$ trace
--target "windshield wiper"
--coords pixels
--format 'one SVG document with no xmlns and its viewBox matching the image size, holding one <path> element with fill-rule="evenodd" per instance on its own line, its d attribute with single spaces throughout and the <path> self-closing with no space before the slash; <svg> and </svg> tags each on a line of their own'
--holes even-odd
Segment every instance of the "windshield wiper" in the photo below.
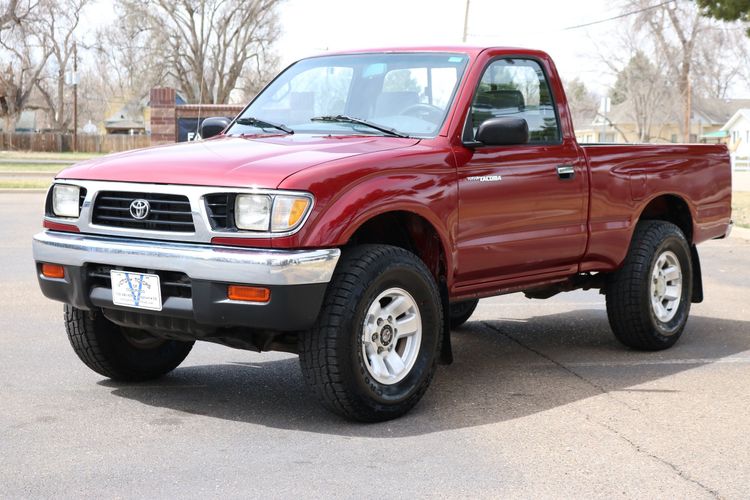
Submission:
<svg viewBox="0 0 750 500">
<path fill-rule="evenodd" d="M 235 123 L 242 125 L 247 125 L 254 126 L 260 128 L 273 128 L 284 132 L 287 134 L 294 134 L 294 131 L 290 128 L 282 124 L 278 124 L 265 120 L 260 119 L 253 117 L 243 117 L 237 119 Z"/>
<path fill-rule="evenodd" d="M 353 123 L 366 126 L 392 136 L 404 138 L 408 138 L 409 136 L 392 128 L 389 128 L 366 120 L 345 115 L 330 115 L 326 116 L 312 117 L 310 121 L 332 122 Z"/>
</svg>

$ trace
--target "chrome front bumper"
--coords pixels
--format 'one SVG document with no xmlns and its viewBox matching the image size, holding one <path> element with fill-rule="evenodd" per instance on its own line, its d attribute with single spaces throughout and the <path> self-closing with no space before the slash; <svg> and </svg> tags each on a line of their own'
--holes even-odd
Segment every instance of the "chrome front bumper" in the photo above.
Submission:
<svg viewBox="0 0 750 500">
<path fill-rule="evenodd" d="M 88 263 L 156 270 L 181 272 L 193 279 L 263 285 L 295 285 L 329 283 L 340 255 L 340 249 L 296 250 L 249 249 L 233 247 L 106 237 L 46 231 L 33 236 L 33 254 L 35 261 L 80 267 Z"/>
</svg>

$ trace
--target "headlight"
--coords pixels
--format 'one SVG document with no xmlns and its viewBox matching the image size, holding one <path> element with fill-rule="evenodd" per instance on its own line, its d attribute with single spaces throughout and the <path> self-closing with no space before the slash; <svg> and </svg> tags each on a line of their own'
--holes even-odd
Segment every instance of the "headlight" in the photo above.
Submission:
<svg viewBox="0 0 750 500">
<path fill-rule="evenodd" d="M 264 195 L 237 195 L 235 202 L 235 224 L 240 229 L 258 231 L 268 231 L 269 229 L 272 200 L 270 196 Z"/>
<path fill-rule="evenodd" d="M 238 229 L 254 231 L 281 233 L 291 231 L 300 225 L 311 206 L 311 199 L 305 196 L 252 194 L 248 195 L 241 194 L 235 197 L 235 224 Z"/>
<path fill-rule="evenodd" d="M 79 202 L 80 188 L 77 186 L 61 184 L 57 184 L 53 187 L 52 204 L 52 210 L 55 215 L 61 217 L 68 217 L 75 218 L 79 217 Z"/>
</svg>

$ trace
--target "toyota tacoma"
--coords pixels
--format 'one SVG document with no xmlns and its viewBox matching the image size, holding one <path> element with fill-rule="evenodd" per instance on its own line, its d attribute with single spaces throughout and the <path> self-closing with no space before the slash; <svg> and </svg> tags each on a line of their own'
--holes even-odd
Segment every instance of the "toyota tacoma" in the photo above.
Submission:
<svg viewBox="0 0 750 500">
<path fill-rule="evenodd" d="M 196 340 L 256 351 L 278 350 L 298 354 L 305 381 L 326 407 L 350 419 L 379 422 L 402 415 L 417 403 L 428 387 L 438 364 L 451 362 L 450 331 L 469 319 L 479 298 L 517 292 L 536 299 L 575 289 L 599 289 L 605 296 L 609 322 L 616 338 L 631 349 L 658 350 L 673 346 L 684 330 L 691 304 L 703 300 L 701 269 L 696 244 L 729 234 L 731 178 L 729 154 L 723 145 L 669 144 L 578 144 L 560 78 L 550 57 L 541 51 L 513 48 L 428 47 L 346 52 L 302 59 L 286 68 L 235 118 L 213 117 L 202 122 L 202 140 L 122 153 L 80 163 L 58 174 L 47 195 L 43 231 L 32 238 L 40 288 L 47 297 L 64 303 L 64 324 L 73 349 L 86 365 L 101 375 L 120 381 L 141 381 L 165 375 L 183 362 Z"/>
</svg>

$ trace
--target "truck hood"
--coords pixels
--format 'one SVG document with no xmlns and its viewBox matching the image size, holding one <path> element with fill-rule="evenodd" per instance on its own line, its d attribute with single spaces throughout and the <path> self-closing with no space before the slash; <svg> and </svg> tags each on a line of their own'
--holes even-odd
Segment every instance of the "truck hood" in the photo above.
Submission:
<svg viewBox="0 0 750 500">
<path fill-rule="evenodd" d="M 69 179 L 210 186 L 275 188 L 288 176 L 303 169 L 324 163 L 353 156 L 412 146 L 417 143 L 418 139 L 373 136 L 330 136 L 287 135 L 275 136 L 220 137 L 203 141 L 162 146 L 111 155 L 78 164 L 61 172 L 57 178 Z"/>
</svg>

